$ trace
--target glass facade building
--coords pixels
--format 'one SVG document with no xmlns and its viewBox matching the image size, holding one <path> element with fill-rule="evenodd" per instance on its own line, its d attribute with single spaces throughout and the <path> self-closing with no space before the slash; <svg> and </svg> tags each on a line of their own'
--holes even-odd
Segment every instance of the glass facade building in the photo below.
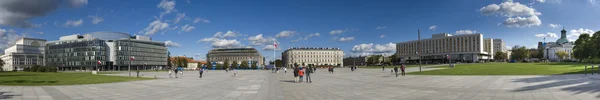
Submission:
<svg viewBox="0 0 600 100">
<path fill-rule="evenodd" d="M 107 32 L 95 32 L 82 35 L 78 34 L 60 37 L 60 40 L 47 42 L 46 47 L 46 65 L 59 67 L 62 70 L 91 70 L 97 68 L 101 70 L 123 70 L 128 69 L 130 57 L 136 58 L 130 62 L 133 70 L 141 67 L 143 69 L 163 67 L 167 65 L 167 48 L 163 42 L 152 41 L 149 37 L 139 36 L 131 36 L 127 33 Z"/>
</svg>

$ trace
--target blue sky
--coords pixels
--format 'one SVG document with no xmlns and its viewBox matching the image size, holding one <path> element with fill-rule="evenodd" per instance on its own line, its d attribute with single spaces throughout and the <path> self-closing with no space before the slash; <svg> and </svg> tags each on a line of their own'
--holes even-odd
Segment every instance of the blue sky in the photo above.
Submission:
<svg viewBox="0 0 600 100">
<path fill-rule="evenodd" d="M 272 47 L 273 42 L 278 42 L 281 49 L 277 51 L 278 54 L 292 45 L 296 47 L 335 47 L 344 50 L 347 56 L 378 54 L 389 54 L 395 52 L 393 43 L 417 39 L 417 30 L 421 29 L 422 37 L 429 38 L 431 34 L 444 32 L 454 34 L 482 33 L 486 38 L 499 38 L 504 39 L 508 46 L 521 45 L 529 47 L 536 47 L 537 42 L 547 36 L 547 41 L 554 41 L 560 37 L 560 31 L 564 25 L 570 40 L 575 40 L 578 34 L 594 32 L 600 30 L 598 16 L 600 12 L 600 4 L 593 0 L 441 0 L 285 0 L 132 0 L 49 0 L 45 2 L 36 2 L 36 0 L 5 0 L 0 2 L 0 17 L 0 49 L 4 49 L 19 37 L 30 37 L 50 40 L 57 40 L 61 36 L 73 34 L 82 34 L 98 31 L 111 31 L 150 36 L 156 41 L 168 41 L 172 55 L 183 55 L 195 57 L 202 59 L 209 50 L 216 47 L 254 47 L 261 51 L 262 55 L 269 58 L 273 56 Z M 47 6 L 30 7 L 26 5 L 45 5 Z M 10 10 L 15 8 L 25 10 Z"/>
</svg>

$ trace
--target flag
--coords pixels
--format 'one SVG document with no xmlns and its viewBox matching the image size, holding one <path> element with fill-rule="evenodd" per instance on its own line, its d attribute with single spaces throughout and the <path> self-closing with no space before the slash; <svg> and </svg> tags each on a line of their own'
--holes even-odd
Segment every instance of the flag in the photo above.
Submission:
<svg viewBox="0 0 600 100">
<path fill-rule="evenodd" d="M 274 45 L 277 50 L 278 48 L 278 46 L 276 42 L 274 42 Z"/>
<path fill-rule="evenodd" d="M 136 57 L 132 56 L 131 55 L 130 60 L 135 60 L 135 58 Z"/>
<path fill-rule="evenodd" d="M 97 61 L 97 64 L 100 65 L 101 65 L 101 61 Z"/>
</svg>

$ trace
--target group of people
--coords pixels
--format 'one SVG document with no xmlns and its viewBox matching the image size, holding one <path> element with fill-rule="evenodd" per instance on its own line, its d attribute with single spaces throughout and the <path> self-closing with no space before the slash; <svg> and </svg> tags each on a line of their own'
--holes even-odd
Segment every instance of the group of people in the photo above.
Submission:
<svg viewBox="0 0 600 100">
<path fill-rule="evenodd" d="M 403 63 L 400 67 L 402 77 L 403 76 L 405 76 L 405 66 Z M 395 73 L 396 77 L 398 77 L 399 76 L 398 71 L 399 69 L 397 65 L 396 68 L 395 66 L 393 70 Z"/>
<path fill-rule="evenodd" d="M 354 71 L 358 68 L 355 66 L 351 66 L 350 69 L 351 67 L 351 71 Z"/>
<path fill-rule="evenodd" d="M 315 67 L 295 67 L 293 71 L 294 71 L 293 73 L 295 78 L 295 82 L 298 83 L 304 82 L 303 81 L 305 76 L 306 79 L 307 84 L 308 83 L 312 83 L 312 80 L 310 76 L 311 73 L 314 73 Z M 287 73 L 287 68 L 284 68 L 285 73 Z"/>
<path fill-rule="evenodd" d="M 172 70 L 170 70 L 168 71 L 169 75 L 169 78 L 173 78 L 173 74 L 175 77 L 176 78 L 178 78 L 178 74 L 183 75 L 183 68 L 176 68 Z M 173 73 L 174 71 L 174 75 Z"/>
</svg>

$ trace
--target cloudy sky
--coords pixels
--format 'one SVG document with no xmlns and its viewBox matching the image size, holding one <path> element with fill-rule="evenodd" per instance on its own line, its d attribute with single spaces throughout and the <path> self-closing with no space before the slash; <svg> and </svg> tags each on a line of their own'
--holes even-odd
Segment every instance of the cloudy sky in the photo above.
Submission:
<svg viewBox="0 0 600 100">
<path fill-rule="evenodd" d="M 155 40 L 167 43 L 172 55 L 184 55 L 196 57 L 203 59 L 208 50 L 215 48 L 240 47 L 253 47 L 259 49 L 263 55 L 269 59 L 273 56 L 274 42 L 279 44 L 278 56 L 284 50 L 292 46 L 299 47 L 336 47 L 345 51 L 346 56 L 377 54 L 389 54 L 395 52 L 395 43 L 417 39 L 417 29 L 421 31 L 423 38 L 427 38 L 436 33 L 467 34 L 480 33 L 489 38 L 500 38 L 505 40 L 508 46 L 521 45 L 529 47 L 535 47 L 538 41 L 543 41 L 544 36 L 549 41 L 554 41 L 560 37 L 560 31 L 564 26 L 568 33 L 568 38 L 574 41 L 579 34 L 590 33 L 600 30 L 598 17 L 600 13 L 600 4 L 594 0 L 453 0 L 291 0 L 92 0 L 0 0 L 0 50 L 14 44 L 15 39 L 22 37 L 28 37 L 46 39 L 50 41 L 57 40 L 60 36 L 101 31 L 126 32 L 135 35 L 146 35 L 151 37 Z"/>
</svg>

